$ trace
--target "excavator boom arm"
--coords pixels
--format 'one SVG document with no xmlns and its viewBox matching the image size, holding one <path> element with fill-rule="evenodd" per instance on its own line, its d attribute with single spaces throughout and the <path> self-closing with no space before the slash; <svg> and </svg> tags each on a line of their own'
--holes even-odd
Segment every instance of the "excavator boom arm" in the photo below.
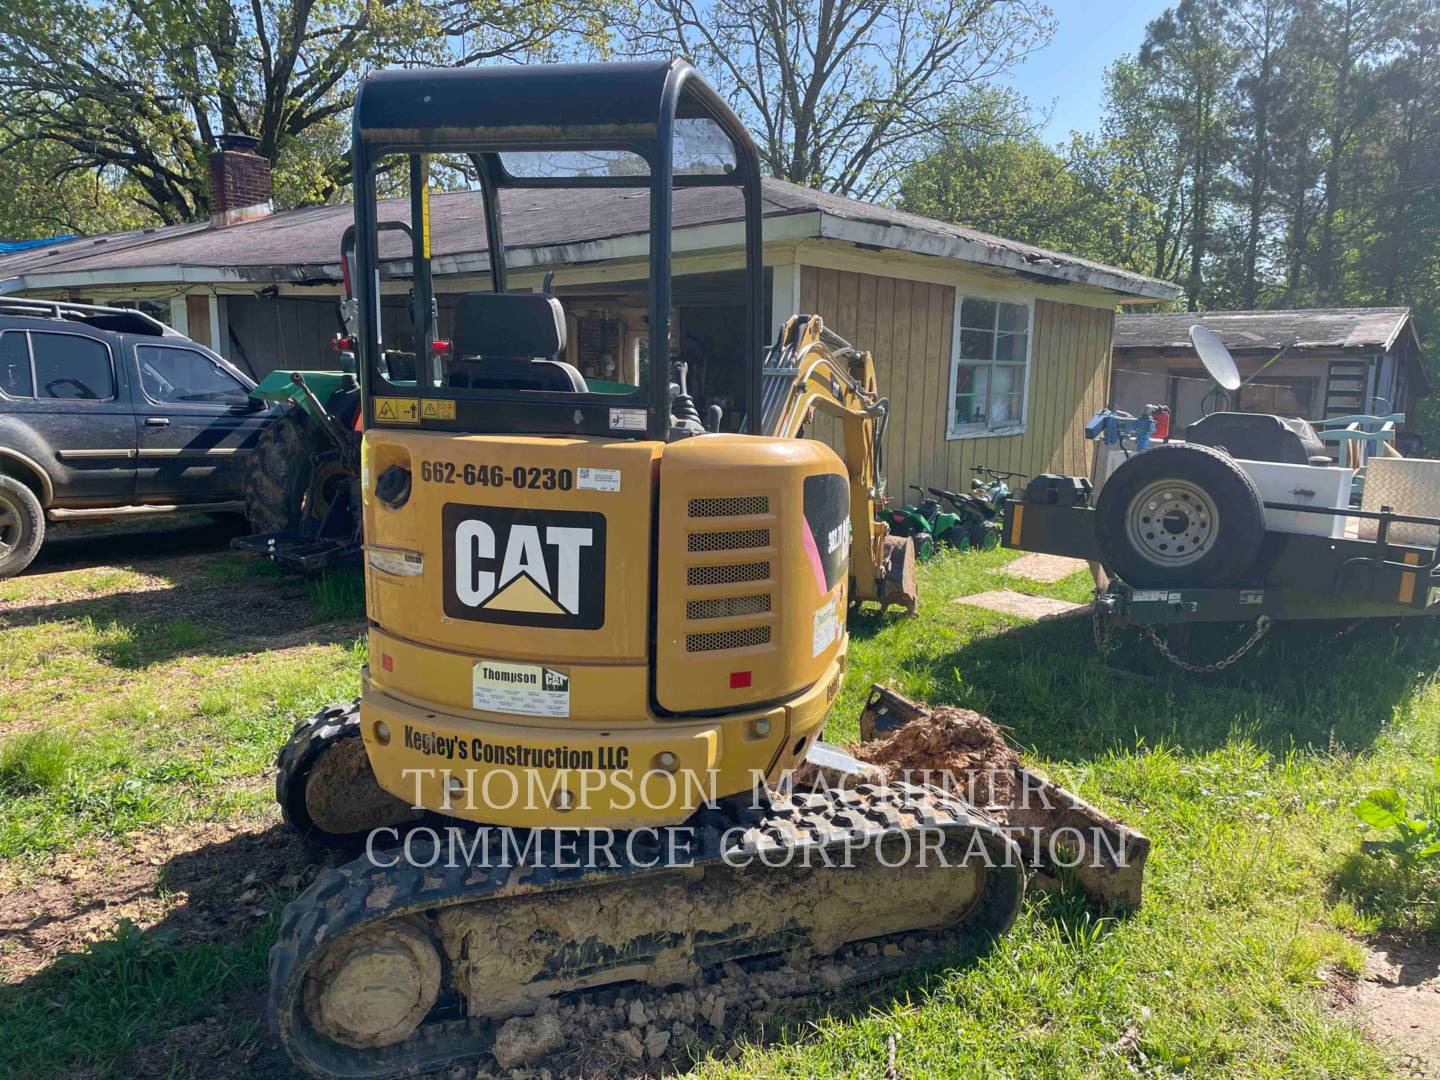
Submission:
<svg viewBox="0 0 1440 1080">
<path fill-rule="evenodd" d="M 853 600 L 899 605 L 914 613 L 915 603 L 913 550 L 907 539 L 888 536 L 887 526 L 877 518 L 876 510 L 884 501 L 883 441 L 889 414 L 889 401 L 880 394 L 873 357 L 825 327 L 819 315 L 796 315 L 787 320 L 764 368 L 763 433 L 780 438 L 801 437 L 817 409 L 840 420 L 843 436 L 841 452 L 849 476 L 851 519 L 851 571 L 854 582 Z"/>
</svg>

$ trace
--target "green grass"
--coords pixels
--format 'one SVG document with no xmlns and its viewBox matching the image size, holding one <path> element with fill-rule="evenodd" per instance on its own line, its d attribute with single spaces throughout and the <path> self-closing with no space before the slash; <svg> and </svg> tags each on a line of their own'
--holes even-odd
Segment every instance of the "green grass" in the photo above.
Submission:
<svg viewBox="0 0 1440 1080">
<path fill-rule="evenodd" d="M 960 594 L 1005 586 L 1081 601 L 1089 589 L 1083 574 L 1047 588 L 1003 576 L 1009 552 L 943 557 L 921 569 L 922 603 L 917 619 L 853 617 L 850 669 L 827 733 L 832 740 L 851 739 L 870 682 L 885 681 L 918 698 L 979 708 L 1007 727 L 1030 761 L 1152 837 L 1143 909 L 1123 919 L 1105 915 L 1071 894 L 1029 896 L 1015 930 L 980 957 L 904 980 L 759 1033 L 737 1061 L 701 1060 L 698 1077 L 883 1076 L 892 1037 L 901 1077 L 1390 1077 L 1394 1062 L 1330 1005 L 1323 983 L 1331 972 L 1357 973 L 1364 957 L 1357 936 L 1383 929 L 1440 933 L 1430 886 L 1358 854 L 1362 832 L 1348 807 L 1375 786 L 1404 786 L 1440 749 L 1440 634 L 1432 624 L 1280 627 L 1238 665 L 1216 676 L 1185 676 L 1129 634 L 1103 659 L 1096 654 L 1085 619 L 1031 624 L 954 604 Z M 0 692 L 59 713 L 53 742 L 11 736 L 0 753 L 0 859 L 25 861 L 98 837 L 121 837 L 155 823 L 250 813 L 269 798 L 263 783 L 290 716 L 353 690 L 364 645 L 314 645 L 294 653 L 231 657 L 222 636 L 189 638 L 182 655 L 145 646 L 145 635 L 100 619 L 11 628 L 0 635 Z M 220 939 L 171 939 L 163 929 L 115 931 L 76 957 L 0 991 L 0 1074 L 48 1077 L 93 1062 L 103 1075 L 129 1075 L 137 1052 L 165 1045 L 178 1026 L 218 1016 L 236 1052 L 267 1044 L 252 1003 L 264 988 L 264 954 L 283 895 L 267 896 L 270 917 Z M 308 617 L 318 623 L 359 599 L 352 585 L 307 587 Z M 1228 652 L 1234 630 L 1196 634 L 1197 655 Z M 175 1050 L 174 1073 L 190 1076 L 183 1049 Z"/>
<path fill-rule="evenodd" d="M 16 736 L 0 747 L 0 792 L 12 797 L 43 793 L 57 789 L 67 774 L 74 751 L 70 743 L 63 738 L 49 731 L 37 731 Z"/>
<path fill-rule="evenodd" d="M 344 566 L 315 579 L 306 581 L 306 594 L 311 604 L 315 621 L 321 622 L 339 619 L 359 619 L 364 617 L 365 598 L 363 575 L 359 567 Z"/>
<path fill-rule="evenodd" d="M 0 860 L 41 860 L 81 843 L 120 838 L 138 829 L 269 809 L 263 777 L 297 717 L 358 692 L 360 666 L 364 663 L 363 602 L 356 607 L 349 585 L 326 590 L 275 574 L 266 564 L 227 552 L 201 564 L 192 576 L 174 583 L 143 572 L 102 567 L 18 581 L 20 607 L 0 610 L 0 715 L 13 717 L 21 730 L 11 734 L 0 728 Z M 263 610 L 284 609 L 286 631 L 300 630 L 298 645 L 267 653 L 246 628 L 224 622 L 228 597 L 241 590 Z M 305 641 L 304 627 L 354 620 L 354 635 Z"/>
</svg>

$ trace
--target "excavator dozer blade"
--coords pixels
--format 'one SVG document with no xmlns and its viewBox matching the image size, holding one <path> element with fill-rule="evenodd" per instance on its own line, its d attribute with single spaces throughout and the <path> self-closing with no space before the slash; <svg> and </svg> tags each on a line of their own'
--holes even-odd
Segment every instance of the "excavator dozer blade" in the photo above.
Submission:
<svg viewBox="0 0 1440 1080">
<path fill-rule="evenodd" d="M 861 785 L 849 790 L 770 795 L 765 810 L 716 809 L 698 826 L 657 833 L 657 849 L 612 843 L 610 861 L 594 859 L 587 833 L 472 831 L 470 857 L 429 859 L 425 845 L 410 844 L 411 859 L 385 867 L 365 857 L 324 873 L 286 909 L 270 961 L 270 1019 L 292 1060 L 314 1076 L 385 1077 L 481 1060 L 489 1054 L 504 1022 L 625 986 L 654 992 L 737 976 L 737 965 L 781 962 L 815 974 L 807 993 L 833 990 L 980 946 L 1011 928 L 1026 885 L 1023 856 L 995 823 L 955 796 L 917 785 Z M 536 856 L 515 858 L 522 840 L 536 845 Z"/>
<path fill-rule="evenodd" d="M 1044 885 L 1068 873 L 1089 898 L 1109 908 L 1126 911 L 1141 905 L 1144 866 L 1150 849 L 1150 840 L 1138 831 L 1093 806 L 1055 782 L 1023 766 L 1015 764 L 1013 783 L 986 785 L 992 791 L 1005 793 L 1004 802 L 983 807 L 1017 839 Z M 879 684 L 874 685 L 860 719 L 861 744 L 889 737 L 911 723 L 926 721 L 931 714 L 925 707 Z M 930 771 L 917 763 L 920 774 Z"/>
</svg>

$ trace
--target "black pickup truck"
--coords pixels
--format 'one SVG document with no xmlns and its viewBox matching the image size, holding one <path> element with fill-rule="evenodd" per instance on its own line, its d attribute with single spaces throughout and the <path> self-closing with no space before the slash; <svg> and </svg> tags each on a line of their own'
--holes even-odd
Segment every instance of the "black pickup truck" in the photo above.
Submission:
<svg viewBox="0 0 1440 1080">
<path fill-rule="evenodd" d="M 244 459 L 264 428 L 285 410 L 250 398 L 255 383 L 218 355 L 137 310 L 0 296 L 0 579 L 21 572 L 39 551 L 48 522 L 102 521 L 175 511 L 243 512 Z"/>
</svg>

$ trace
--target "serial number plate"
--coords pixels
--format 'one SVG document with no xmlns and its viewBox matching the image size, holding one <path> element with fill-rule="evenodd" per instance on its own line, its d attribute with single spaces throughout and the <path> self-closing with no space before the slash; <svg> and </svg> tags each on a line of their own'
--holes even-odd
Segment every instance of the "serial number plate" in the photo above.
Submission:
<svg viewBox="0 0 1440 1080">
<path fill-rule="evenodd" d="M 420 474 L 422 481 L 444 484 L 458 484 L 487 487 L 570 491 L 574 485 L 574 475 L 571 469 L 516 465 L 508 470 L 502 466 L 467 463 L 462 465 L 446 461 L 421 461 Z"/>
</svg>

